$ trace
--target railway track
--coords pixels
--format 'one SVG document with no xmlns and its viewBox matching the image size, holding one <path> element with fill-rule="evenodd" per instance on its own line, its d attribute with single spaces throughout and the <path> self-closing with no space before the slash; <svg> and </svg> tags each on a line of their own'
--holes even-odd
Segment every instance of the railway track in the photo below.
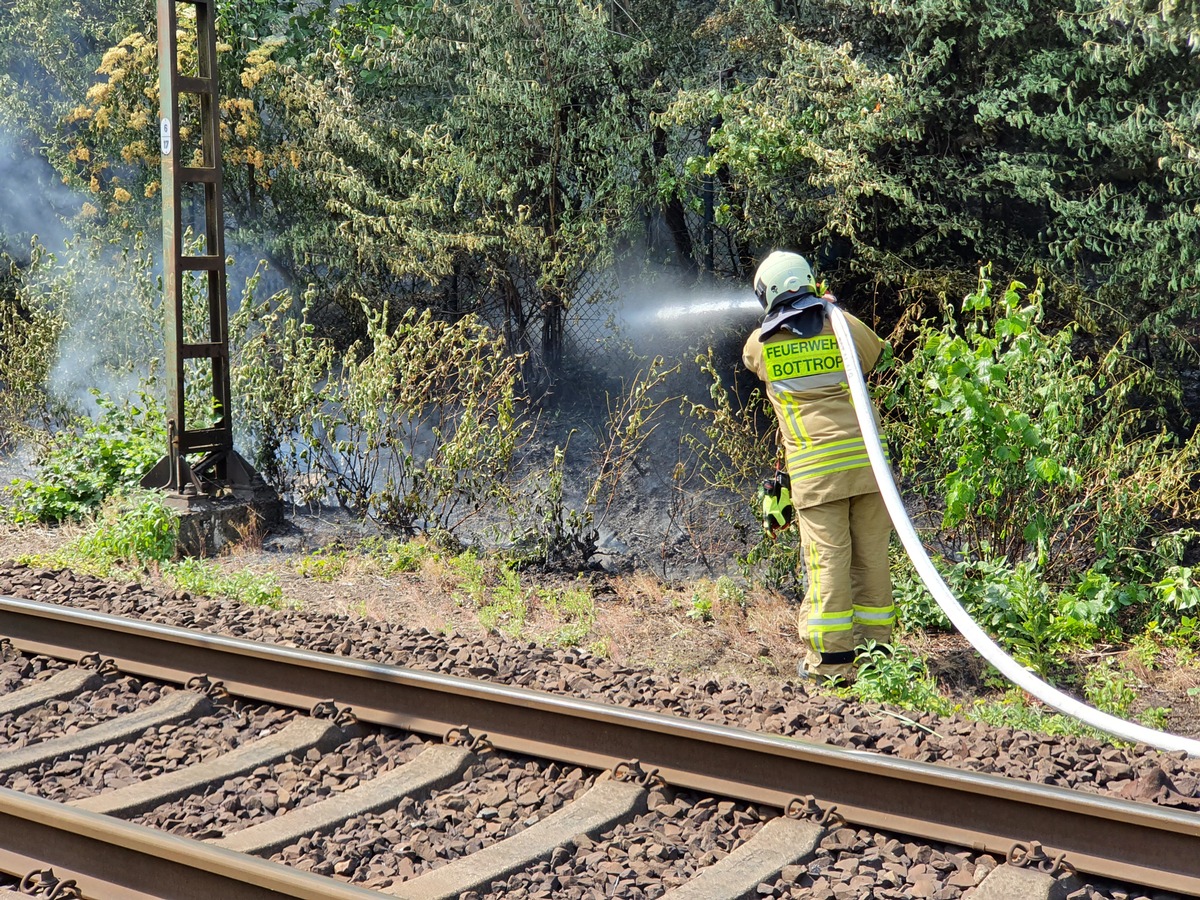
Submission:
<svg viewBox="0 0 1200 900">
<path fill-rule="evenodd" d="M 0 719 L 22 736 L 0 748 L 0 776 L 22 790 L 0 789 L 0 870 L 52 893 L 66 883 L 86 897 L 484 897 L 498 883 L 506 896 L 651 896 L 974 897 L 1066 896 L 1074 885 L 1063 871 L 1200 897 L 1200 819 L 1189 813 L 547 694 L 13 598 L 0 598 L 0 632 L 29 673 L 0 698 Z M 111 767 L 90 765 L 94 782 L 56 800 L 56 783 L 106 753 L 118 757 Z M 198 736 L 205 730 L 226 734 L 221 743 Z M 1009 857 L 1026 865 L 993 865 Z"/>
</svg>

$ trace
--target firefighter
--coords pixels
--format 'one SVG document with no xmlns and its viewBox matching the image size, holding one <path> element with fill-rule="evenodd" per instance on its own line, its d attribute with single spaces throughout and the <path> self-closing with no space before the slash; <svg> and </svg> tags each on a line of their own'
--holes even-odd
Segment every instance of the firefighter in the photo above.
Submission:
<svg viewBox="0 0 1200 900">
<path fill-rule="evenodd" d="M 792 252 L 774 251 L 762 261 L 754 277 L 754 291 L 764 310 L 763 324 L 750 335 L 743 349 L 743 363 L 765 383 L 766 392 L 776 414 L 789 485 L 766 493 L 763 523 L 776 527 L 794 516 L 798 525 L 807 584 L 797 627 L 807 652 L 799 667 L 799 675 L 836 683 L 854 681 L 855 648 L 867 642 L 890 643 L 895 616 L 888 555 L 891 522 L 872 471 L 855 413 L 839 348 L 825 306 L 837 300 L 831 293 L 819 297 L 811 268 L 804 257 Z M 845 314 L 864 374 L 878 362 L 885 343 L 863 322 Z M 785 509 L 789 491 L 793 512 Z"/>
</svg>

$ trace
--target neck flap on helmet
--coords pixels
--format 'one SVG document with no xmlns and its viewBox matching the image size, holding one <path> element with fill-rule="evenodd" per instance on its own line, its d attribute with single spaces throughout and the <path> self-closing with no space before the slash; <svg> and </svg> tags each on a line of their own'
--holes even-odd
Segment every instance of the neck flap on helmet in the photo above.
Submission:
<svg viewBox="0 0 1200 900">
<path fill-rule="evenodd" d="M 805 295 L 777 306 L 764 317 L 759 338 L 763 342 L 784 328 L 799 338 L 809 338 L 817 335 L 824 329 L 827 301 L 812 294 Z"/>
</svg>

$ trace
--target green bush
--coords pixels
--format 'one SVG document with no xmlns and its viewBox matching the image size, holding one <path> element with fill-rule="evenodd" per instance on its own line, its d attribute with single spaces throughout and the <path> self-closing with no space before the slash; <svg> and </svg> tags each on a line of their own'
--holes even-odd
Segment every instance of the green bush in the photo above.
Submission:
<svg viewBox="0 0 1200 900">
<path fill-rule="evenodd" d="M 973 619 L 999 642 L 1017 662 L 1045 677 L 1064 662 L 1071 650 L 1099 637 L 1098 623 L 1077 617 L 1073 595 L 1055 591 L 1044 581 L 1044 574 L 1033 565 L 1023 561 L 1013 566 L 998 560 L 961 562 L 948 570 L 946 581 Z"/>
<path fill-rule="evenodd" d="M 1015 282 L 999 293 L 984 269 L 977 288 L 956 307 L 948 306 L 941 325 L 923 324 L 913 357 L 897 368 L 895 391 L 890 394 L 892 443 L 902 449 L 901 468 L 909 476 L 905 484 L 926 507 L 943 511 L 939 538 L 948 555 L 1005 560 L 1011 569 L 1029 560 L 1048 583 L 1069 591 L 1081 572 L 1094 572 L 1079 582 L 1077 604 L 1108 617 L 1138 597 L 1132 584 L 1157 584 L 1167 603 L 1185 606 L 1192 599 L 1183 585 L 1171 593 L 1169 566 L 1182 564 L 1180 546 L 1192 540 L 1180 524 L 1200 513 L 1190 479 L 1200 468 L 1200 437 L 1181 441 L 1153 424 L 1155 412 L 1148 404 L 1162 388 L 1145 370 L 1130 363 L 1123 340 L 1100 356 L 1082 355 L 1076 330 L 1044 328 L 1040 287 L 1029 292 Z M 1172 555 L 1148 551 L 1163 542 L 1176 548 Z"/>
<path fill-rule="evenodd" d="M 21 557 L 22 564 L 85 571 L 100 577 L 129 577 L 137 570 L 158 568 L 174 557 L 177 551 L 178 517 L 163 504 L 161 494 L 139 490 L 115 494 L 107 499 L 96 512 L 94 520 L 84 532 L 49 555 Z"/>
<path fill-rule="evenodd" d="M 78 555 L 100 569 L 109 570 L 119 565 L 133 565 L 143 569 L 164 563 L 173 558 L 177 551 L 178 516 L 164 505 L 160 494 L 141 490 L 117 495 L 104 505 L 92 526 L 82 535 L 66 545 L 65 553 Z"/>
<path fill-rule="evenodd" d="M 952 630 L 952 625 L 922 581 L 907 554 L 902 550 L 897 551 L 893 547 L 891 572 L 897 619 L 897 629 L 903 633 L 920 629 L 946 631 Z"/>
<path fill-rule="evenodd" d="M 149 393 L 143 389 L 136 405 L 123 406 L 108 397 L 92 392 L 99 410 L 97 418 L 83 420 L 75 427 L 55 435 L 36 463 L 36 475 L 31 479 L 14 480 L 10 489 L 9 516 L 17 523 L 78 521 L 93 513 L 110 495 L 139 488 L 141 477 L 165 454 L 167 443 L 163 410 Z"/>
</svg>

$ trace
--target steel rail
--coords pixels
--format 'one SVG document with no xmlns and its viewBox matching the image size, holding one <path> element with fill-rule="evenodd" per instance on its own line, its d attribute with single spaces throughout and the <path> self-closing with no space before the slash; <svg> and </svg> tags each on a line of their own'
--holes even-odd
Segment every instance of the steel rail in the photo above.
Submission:
<svg viewBox="0 0 1200 900">
<path fill-rule="evenodd" d="M 290 897 L 302 900 L 380 900 L 378 893 L 204 843 L 0 787 L 0 869 L 18 876 L 49 868 L 59 877 L 74 880 L 85 897 L 112 900 L 279 900 Z"/>
<path fill-rule="evenodd" d="M 849 823 L 1005 855 L 1015 843 L 1037 841 L 1084 873 L 1200 897 L 1200 815 L 992 776 L 523 689 L 212 634 L 0 596 L 0 633 L 24 651 L 73 660 L 98 650 L 126 672 L 180 683 L 198 673 L 223 682 L 231 693 L 256 700 L 305 708 L 328 698 L 351 706 L 361 721 L 437 735 L 464 723 L 501 749 L 606 769 L 623 760 L 637 759 L 676 786 L 782 808 L 796 795 L 811 795 L 837 809 Z"/>
</svg>

